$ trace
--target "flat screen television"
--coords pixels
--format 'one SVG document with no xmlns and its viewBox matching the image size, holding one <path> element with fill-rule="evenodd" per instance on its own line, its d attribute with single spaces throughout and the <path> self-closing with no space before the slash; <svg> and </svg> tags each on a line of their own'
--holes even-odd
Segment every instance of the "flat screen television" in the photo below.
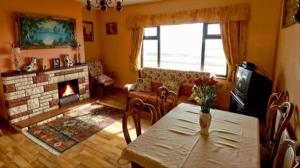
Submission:
<svg viewBox="0 0 300 168">
<path fill-rule="evenodd" d="M 245 100 L 249 99 L 251 97 L 256 97 L 256 99 L 259 99 L 259 95 L 257 98 L 257 93 L 264 94 L 270 94 L 272 87 L 272 81 L 271 81 L 266 77 L 259 73 L 254 70 L 249 70 L 241 65 L 239 66 L 238 66 L 236 74 L 236 84 L 235 93 L 240 97 Z"/>
</svg>

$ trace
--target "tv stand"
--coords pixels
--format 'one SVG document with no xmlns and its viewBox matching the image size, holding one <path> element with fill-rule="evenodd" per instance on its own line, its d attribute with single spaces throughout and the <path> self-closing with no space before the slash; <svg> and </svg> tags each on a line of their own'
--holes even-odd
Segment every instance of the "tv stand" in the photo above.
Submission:
<svg viewBox="0 0 300 168">
<path fill-rule="evenodd" d="M 267 101 L 268 97 L 267 96 L 263 96 L 266 98 L 263 100 L 258 98 L 254 98 L 246 100 L 240 97 L 233 91 L 231 91 L 230 94 L 230 104 L 229 111 L 233 112 L 250 116 L 256 117 L 259 119 L 260 123 L 264 123 L 266 115 L 267 107 Z"/>
</svg>

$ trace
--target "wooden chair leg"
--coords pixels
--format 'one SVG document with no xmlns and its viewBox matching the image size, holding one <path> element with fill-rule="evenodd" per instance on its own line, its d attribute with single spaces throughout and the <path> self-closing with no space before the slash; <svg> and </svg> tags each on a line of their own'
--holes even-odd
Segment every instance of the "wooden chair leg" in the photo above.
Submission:
<svg viewBox="0 0 300 168">
<path fill-rule="evenodd" d="M 0 138 L 3 134 L 3 133 L 1 129 L 0 130 Z"/>
</svg>

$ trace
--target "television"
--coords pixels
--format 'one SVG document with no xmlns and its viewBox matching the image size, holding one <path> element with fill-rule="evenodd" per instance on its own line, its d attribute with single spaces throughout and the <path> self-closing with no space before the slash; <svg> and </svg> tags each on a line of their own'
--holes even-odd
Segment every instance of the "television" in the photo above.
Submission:
<svg viewBox="0 0 300 168">
<path fill-rule="evenodd" d="M 258 95 L 264 95 L 266 96 L 271 94 L 272 88 L 272 81 L 268 79 L 268 78 L 251 68 L 247 68 L 245 65 L 241 65 L 237 67 L 236 78 L 236 84 L 235 93 L 241 98 L 246 101 L 251 98 L 260 99 L 261 96 Z"/>
</svg>

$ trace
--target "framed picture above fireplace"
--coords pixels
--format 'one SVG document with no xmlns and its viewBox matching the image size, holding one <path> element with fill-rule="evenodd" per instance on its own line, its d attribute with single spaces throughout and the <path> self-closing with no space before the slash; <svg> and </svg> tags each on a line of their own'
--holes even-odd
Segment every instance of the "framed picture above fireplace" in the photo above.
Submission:
<svg viewBox="0 0 300 168">
<path fill-rule="evenodd" d="M 31 15 L 18 13 L 16 14 L 17 26 L 17 37 L 19 44 L 20 48 L 44 48 L 61 47 L 65 47 L 74 46 L 76 43 L 75 27 L 76 23 L 75 19 L 56 17 L 45 16 L 35 15 Z"/>
</svg>

